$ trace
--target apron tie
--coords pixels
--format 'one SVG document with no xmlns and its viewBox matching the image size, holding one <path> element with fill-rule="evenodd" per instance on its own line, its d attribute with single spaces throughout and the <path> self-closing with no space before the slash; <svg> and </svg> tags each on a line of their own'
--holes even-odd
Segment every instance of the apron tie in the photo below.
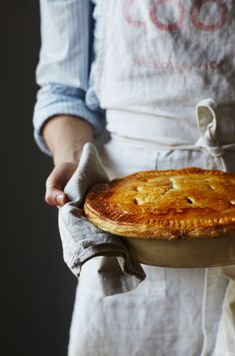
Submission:
<svg viewBox="0 0 235 356">
<path fill-rule="evenodd" d="M 217 137 L 217 118 L 215 110 L 216 104 L 213 99 L 205 99 L 199 102 L 196 107 L 197 124 L 201 135 L 195 144 L 196 147 L 203 150 L 210 156 L 217 160 L 217 165 L 222 166 L 222 168 L 225 172 L 227 170 L 226 164 L 224 160 L 223 156 L 225 152 L 225 146 L 221 146 Z"/>
<path fill-rule="evenodd" d="M 222 157 L 225 152 L 224 148 L 221 146 L 216 145 L 214 141 L 210 138 L 203 136 L 201 136 L 197 141 L 195 144 L 196 147 L 203 149 L 209 153 L 209 154 L 215 158 Z"/>
</svg>

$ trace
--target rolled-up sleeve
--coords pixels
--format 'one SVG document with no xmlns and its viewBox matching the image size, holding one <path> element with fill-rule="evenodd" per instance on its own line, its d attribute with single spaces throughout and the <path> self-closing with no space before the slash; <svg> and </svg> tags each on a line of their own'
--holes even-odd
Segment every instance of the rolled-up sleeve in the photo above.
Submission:
<svg viewBox="0 0 235 356">
<path fill-rule="evenodd" d="M 89 0 L 40 0 L 41 20 L 41 43 L 40 57 L 36 72 L 36 77 L 37 83 L 40 87 L 37 94 L 37 99 L 34 110 L 33 122 L 34 126 L 34 136 L 37 143 L 41 150 L 48 154 L 51 154 L 41 134 L 43 125 L 51 116 L 63 114 L 81 117 L 92 125 L 95 135 L 98 135 L 102 130 L 104 126 L 104 112 L 99 108 L 95 109 L 90 107 L 86 100 L 86 93 L 88 89 L 89 81 L 89 74 L 91 57 L 90 53 L 91 43 L 93 37 L 92 32 L 91 17 L 92 6 Z"/>
</svg>

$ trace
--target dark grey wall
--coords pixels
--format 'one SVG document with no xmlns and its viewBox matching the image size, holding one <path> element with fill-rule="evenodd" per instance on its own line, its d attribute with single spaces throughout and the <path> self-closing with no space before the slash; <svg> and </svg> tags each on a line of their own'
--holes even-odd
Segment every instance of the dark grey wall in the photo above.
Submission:
<svg viewBox="0 0 235 356">
<path fill-rule="evenodd" d="M 1 3 L 0 12 L 0 39 L 0 61 L 1 81 L 0 85 L 1 123 L 1 202 L 4 208 L 1 212 L 1 303 L 1 333 L 0 354 L 6 356 L 65 356 L 67 347 L 69 326 L 72 310 L 76 280 L 63 261 L 61 245 L 57 227 L 57 211 L 44 203 L 44 182 L 52 167 L 52 161 L 39 151 L 33 140 L 32 131 L 32 114 L 36 91 L 34 74 L 37 61 L 40 41 L 38 0 L 10 0 Z"/>
</svg>

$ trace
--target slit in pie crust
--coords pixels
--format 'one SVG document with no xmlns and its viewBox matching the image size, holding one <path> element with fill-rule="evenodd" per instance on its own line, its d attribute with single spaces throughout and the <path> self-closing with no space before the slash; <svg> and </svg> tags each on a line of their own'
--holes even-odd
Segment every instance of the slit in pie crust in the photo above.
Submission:
<svg viewBox="0 0 235 356">
<path fill-rule="evenodd" d="M 86 197 L 84 205 L 84 212 L 88 220 L 102 230 L 117 235 L 126 237 L 164 239 L 191 238 L 215 238 L 235 234 L 235 174 L 214 170 L 205 170 L 193 167 L 183 169 L 159 171 L 145 171 L 134 173 L 123 178 L 115 179 L 109 183 L 98 184 L 92 187 Z"/>
</svg>

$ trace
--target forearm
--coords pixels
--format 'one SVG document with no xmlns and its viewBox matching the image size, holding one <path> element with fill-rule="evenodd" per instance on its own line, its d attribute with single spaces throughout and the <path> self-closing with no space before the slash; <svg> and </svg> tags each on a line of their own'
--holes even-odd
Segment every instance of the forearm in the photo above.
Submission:
<svg viewBox="0 0 235 356">
<path fill-rule="evenodd" d="M 63 162 L 78 162 L 80 158 L 83 146 L 87 142 L 93 142 L 93 133 L 92 126 L 86 121 L 77 117 L 68 115 L 58 115 L 48 120 L 45 125 L 42 132 L 44 139 L 50 150 L 53 156 L 54 162 L 56 164 Z"/>
</svg>

